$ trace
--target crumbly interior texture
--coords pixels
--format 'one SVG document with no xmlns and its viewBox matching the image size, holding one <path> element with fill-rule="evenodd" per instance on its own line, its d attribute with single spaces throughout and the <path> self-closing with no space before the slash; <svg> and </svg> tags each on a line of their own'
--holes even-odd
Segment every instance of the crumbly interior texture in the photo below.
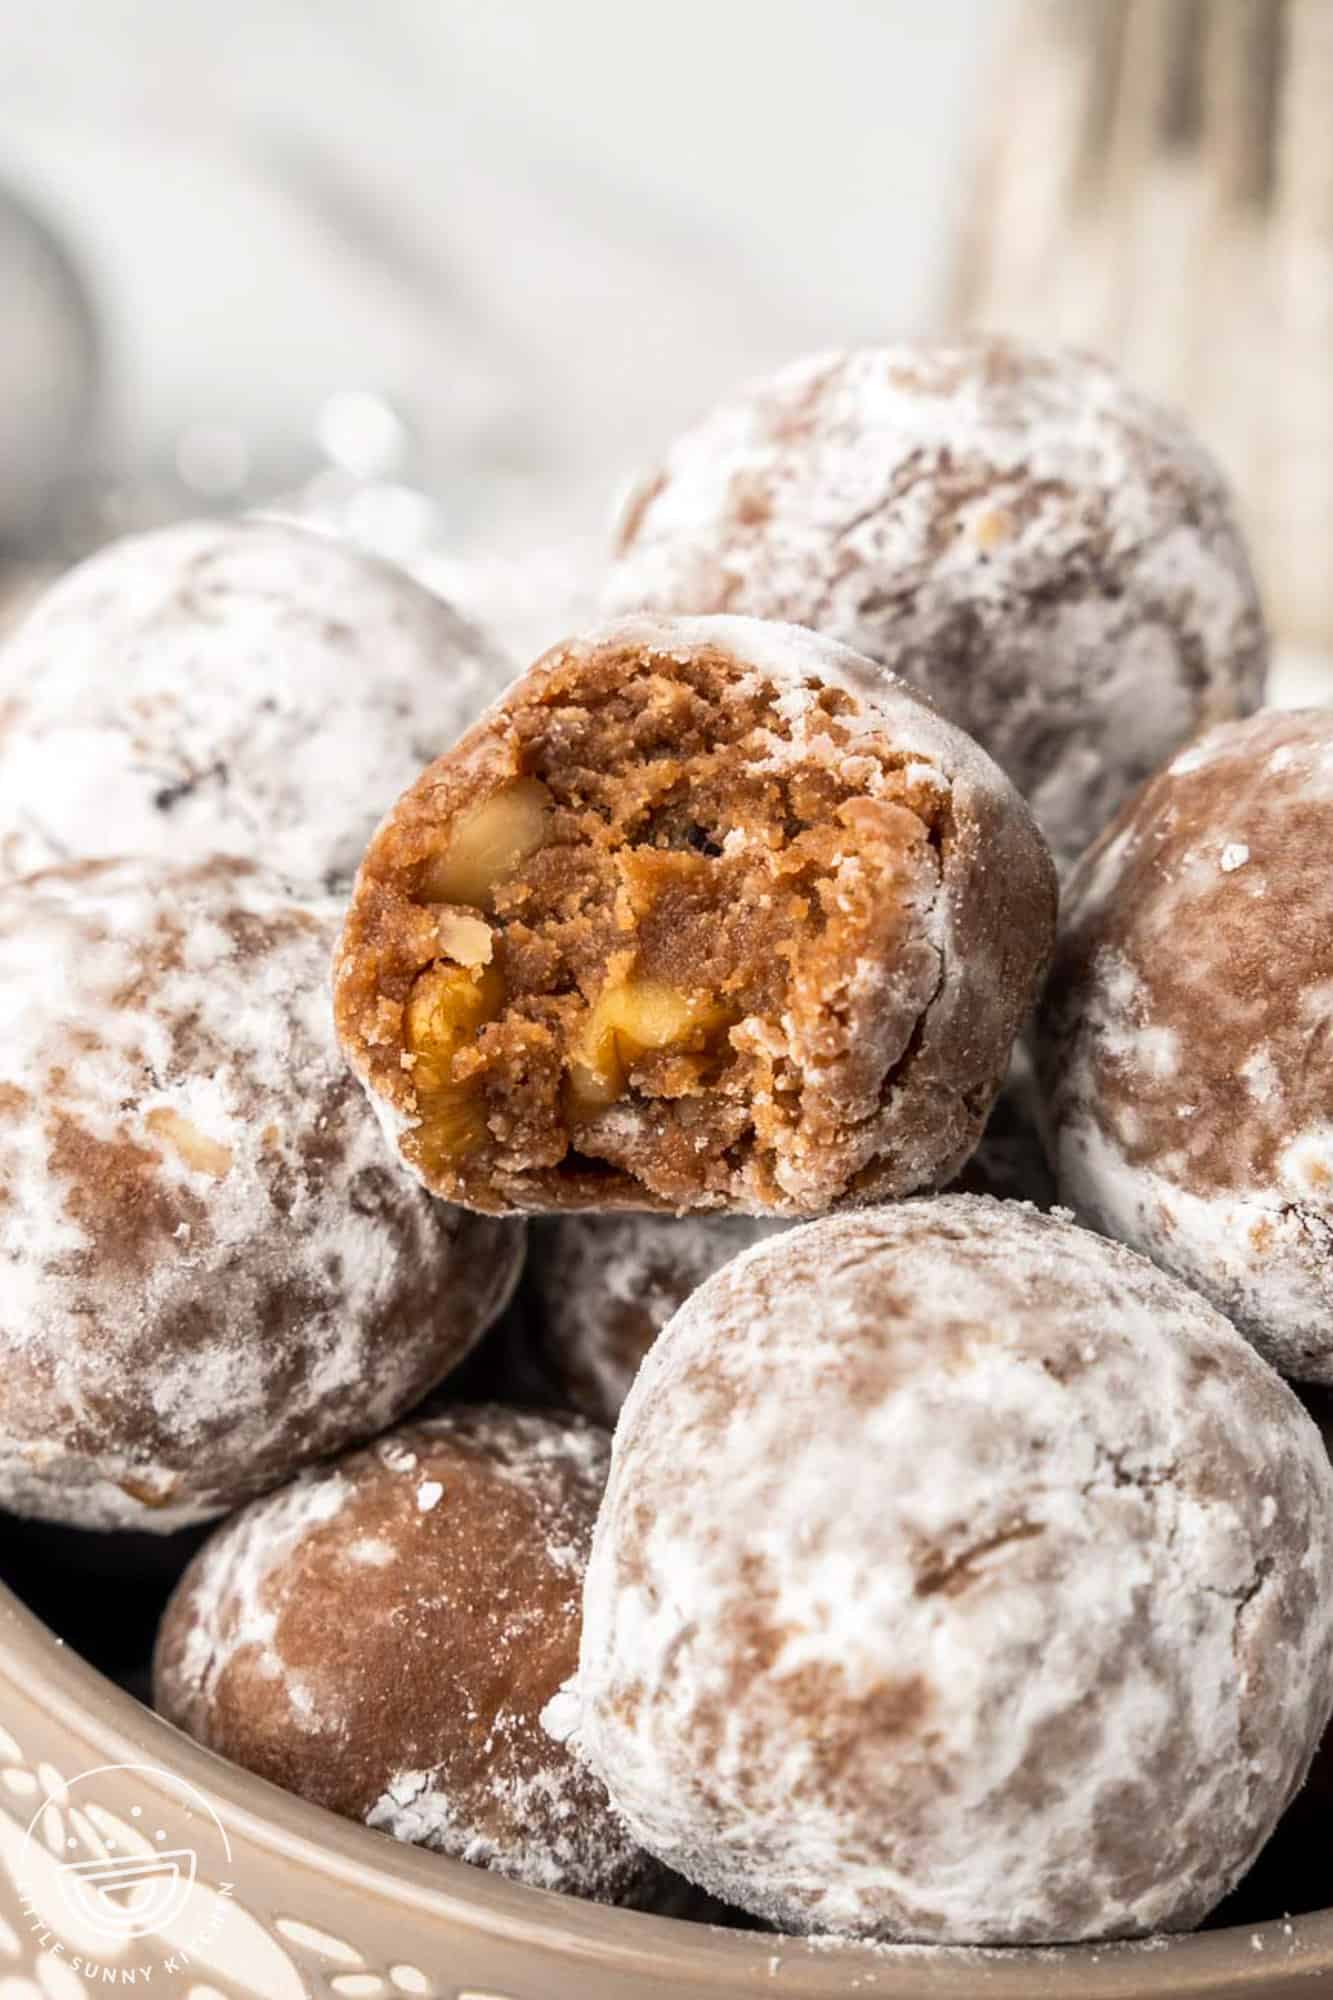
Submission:
<svg viewBox="0 0 1333 2000">
<path fill-rule="evenodd" d="M 1133 1252 L 1020 1204 L 954 1195 L 819 1220 L 746 1250 L 695 1292 L 650 1350 L 624 1406 L 586 1580 L 579 1676 L 546 1715 L 554 1733 L 577 1744 L 640 1840 L 688 1879 L 784 1929 L 956 1944 L 1047 1943 L 1139 1935 L 1194 1926 L 1249 1866 L 1304 1777 L 1333 1699 L 1333 1475 L 1320 1437 L 1293 1394 L 1213 1308 Z"/>
<path fill-rule="evenodd" d="M 847 1196 L 901 1193 L 948 1175 L 974 1145 L 1045 949 L 1043 854 L 1027 822 L 1027 852 L 996 853 L 996 905 L 1010 899 L 1028 926 L 999 975 L 1002 1003 L 947 1079 L 929 1058 L 914 1094 L 925 1028 L 957 969 L 950 861 L 976 848 L 944 742 L 934 755 L 845 684 L 752 664 L 731 620 L 696 620 L 683 644 L 668 626 L 650 644 L 630 633 L 548 655 L 482 728 L 429 771 L 382 828 L 363 869 L 341 957 L 338 1013 L 354 1063 L 396 1114 L 403 1154 L 432 1188 L 475 1206 L 741 1207 L 755 1212 L 814 1213 Z M 955 735 L 902 692 L 925 737 Z M 825 658 L 806 634 L 789 645 L 801 665 Z"/>
<path fill-rule="evenodd" d="M 1333 981 L 1333 721 L 1326 710 L 1263 713 L 1200 736 L 1149 784 L 1090 852 L 1069 885 L 1039 1043 L 1060 1196 L 1094 1226 L 1138 1248 L 1213 1300 L 1284 1374 L 1333 1382 L 1333 1069 L 1326 1032 Z"/>
<path fill-rule="evenodd" d="M 483 1407 L 456 1409 L 391 1433 L 369 1449 L 306 1475 L 238 1515 L 212 1538 L 185 1573 L 163 1620 L 154 1661 L 154 1700 L 162 1713 L 210 1748 L 308 1799 L 394 1836 L 546 1889 L 613 1901 L 646 1895 L 660 1871 L 622 1828 L 599 1782 L 541 1729 L 539 1714 L 576 1662 L 582 1577 L 609 1456 L 607 1433 L 582 1421 Z"/>
</svg>

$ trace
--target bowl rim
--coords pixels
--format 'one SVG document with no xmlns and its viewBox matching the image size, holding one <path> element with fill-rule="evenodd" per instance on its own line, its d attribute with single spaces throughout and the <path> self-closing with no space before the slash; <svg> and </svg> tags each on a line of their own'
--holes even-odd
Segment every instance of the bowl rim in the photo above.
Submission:
<svg viewBox="0 0 1333 2000">
<path fill-rule="evenodd" d="M 883 2000 L 920 1995 L 923 1975 L 939 2000 L 962 2000 L 984 1988 L 988 2000 L 1036 2000 L 1039 1993 L 1120 2000 L 1159 1989 L 1177 1996 L 1241 1996 L 1283 1972 L 1304 1981 L 1321 1972 L 1333 1982 L 1333 1909 L 1256 1925 L 1122 1942 L 1027 1947 L 882 1945 L 757 1933 L 587 1902 L 520 1884 L 453 1859 L 404 1844 L 280 1789 L 196 1743 L 91 1665 L 0 1582 L 0 1688 L 15 1686 L 83 1745 L 95 1747 L 109 1763 L 146 1762 L 191 1781 L 223 1811 L 229 1826 L 259 1850 L 418 1915 L 580 1963 L 600 1975 L 658 1975 L 667 1969 L 681 1995 L 713 1988 L 724 1978 L 770 1988 L 780 1960 L 781 1992 L 799 1997 L 859 1992 L 869 1983 Z M 42 1680 L 30 1671 L 40 1659 Z"/>
</svg>

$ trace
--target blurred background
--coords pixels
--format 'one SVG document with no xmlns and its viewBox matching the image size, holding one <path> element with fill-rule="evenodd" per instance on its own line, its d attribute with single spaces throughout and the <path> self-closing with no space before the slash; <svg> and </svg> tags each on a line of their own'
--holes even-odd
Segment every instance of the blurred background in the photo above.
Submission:
<svg viewBox="0 0 1333 2000">
<path fill-rule="evenodd" d="M 742 379 L 813 347 L 977 324 L 1074 339 L 1116 358 L 1139 383 L 1187 406 L 1239 486 L 1283 648 L 1283 689 L 1333 695 L 1333 118 L 1333 0 L 698 0 L 656 10 L 586 0 L 48 0 L 0 14 L 0 580 L 11 612 L 39 574 L 124 529 L 203 510 L 265 505 L 311 517 L 404 561 L 494 623 L 520 653 L 559 635 L 589 589 L 615 494 L 681 425 Z"/>
</svg>

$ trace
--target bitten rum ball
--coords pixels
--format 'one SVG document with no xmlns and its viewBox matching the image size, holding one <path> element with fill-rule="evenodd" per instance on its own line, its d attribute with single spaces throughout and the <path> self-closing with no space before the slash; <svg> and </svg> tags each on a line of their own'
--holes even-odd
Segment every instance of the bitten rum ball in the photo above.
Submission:
<svg viewBox="0 0 1333 2000">
<path fill-rule="evenodd" d="M 990 337 L 950 345 L 909 344 L 811 356 L 752 386 L 681 437 L 626 505 L 604 600 L 609 612 L 744 613 L 806 624 L 864 653 L 921 689 L 986 748 L 1030 802 L 1062 869 L 1071 863 L 1134 788 L 1202 724 L 1250 712 L 1262 699 L 1267 647 L 1255 583 L 1220 471 L 1186 428 L 1089 356 Z"/>
<path fill-rule="evenodd" d="M 734 619 L 629 620 L 552 650 L 401 798 L 375 836 L 359 874 L 336 968 L 337 1013 L 344 1046 L 405 1160 L 430 1189 L 479 1209 L 702 1209 L 796 1216 L 947 1181 L 974 1148 L 1048 958 L 1055 908 L 1054 870 L 1027 808 L 985 753 L 913 694 L 846 649 L 797 628 Z"/>
<path fill-rule="evenodd" d="M 185 1573 L 162 1622 L 154 1664 L 154 1702 L 167 1717 L 216 1752 L 327 1808 L 408 1841 L 539 1887 L 606 1901 L 639 1900 L 655 1887 L 661 1872 L 624 1829 L 599 1782 L 541 1728 L 541 1712 L 577 1659 L 582 1577 L 609 1456 L 608 1435 L 582 1421 L 482 1407 L 456 1409 L 402 1429 L 252 1505 L 217 1532 Z"/>
<path fill-rule="evenodd" d="M 0 651 L 0 880 L 71 860 L 143 853 L 185 862 L 223 851 L 263 863 L 307 886 L 346 887 L 379 815 L 420 767 L 473 721 L 510 675 L 496 651 L 444 603 L 392 567 L 317 533 L 261 520 L 184 524 L 117 542 L 57 581 Z"/>
<path fill-rule="evenodd" d="M 937 1943 L 1016 1944 L 1128 1937 L 1195 1926 L 1245 1872 L 1304 1777 L 1333 1700 L 1333 1475 L 1319 1434 L 1290 1389 L 1212 1307 L 1134 1253 L 1025 1205 L 956 1195 L 819 1220 L 746 1251 L 698 1289 L 651 1349 L 625 1404 L 587 1575 L 579 1673 L 547 1718 L 582 1753 L 645 1848 L 715 1895 L 785 1929 Z"/>
<path fill-rule="evenodd" d="M 1059 1194 L 1090 1223 L 1136 1247 L 1213 1299 L 1281 1371 L 1301 1379 L 1333 1382 L 1333 1055 L 1328 1040 L 1333 967 L 1333 714 L 1315 711 L 1271 712 L 1219 728 L 1193 743 L 1147 786 L 1086 858 L 1070 884 L 1040 1041 Z"/>
<path fill-rule="evenodd" d="M 373 1116 L 340 1060 L 329 1018 L 327 971 L 339 905 L 300 899 L 278 879 L 243 862 L 218 859 L 182 869 L 163 862 L 84 863 L 0 887 L 0 1507 L 77 1526 L 170 1531 L 213 1516 L 396 1419 L 451 1370 L 505 1304 L 522 1264 L 522 1231 L 435 1204 L 387 1163 Z"/>
</svg>

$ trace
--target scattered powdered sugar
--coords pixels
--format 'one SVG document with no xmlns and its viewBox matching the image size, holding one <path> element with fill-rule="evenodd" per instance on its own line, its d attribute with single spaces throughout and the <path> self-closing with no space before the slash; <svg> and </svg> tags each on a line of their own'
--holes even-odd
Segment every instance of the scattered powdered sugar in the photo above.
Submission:
<svg viewBox="0 0 1333 2000">
<path fill-rule="evenodd" d="M 680 438 L 628 501 L 603 601 L 611 612 L 746 613 L 817 628 L 906 678 L 988 747 L 1032 803 L 1061 863 L 1069 865 L 1133 787 L 1202 722 L 1255 708 L 1263 687 L 1267 650 L 1255 585 L 1220 472 L 1184 427 L 1087 356 L 992 338 L 956 345 L 900 345 L 810 356 L 741 392 Z"/>
<path fill-rule="evenodd" d="M 540 1887 L 613 1901 L 635 1900 L 655 1885 L 659 1870 L 626 1833 L 597 1780 L 541 1730 L 540 1716 L 576 1663 L 581 1585 L 611 1447 L 608 1435 L 583 1421 L 491 1407 L 453 1407 L 245 1508 L 214 1536 L 186 1572 L 163 1621 L 154 1666 L 155 1701 L 166 1715 L 219 1753 L 388 1834 Z"/>
<path fill-rule="evenodd" d="M 0 887 L 0 1179 L 9 1198 L 0 1204 L 0 1356 L 0 1498 L 11 1508 L 87 1526 L 171 1529 L 212 1516 L 321 1455 L 391 1423 L 458 1361 L 505 1303 L 522 1259 L 521 1231 L 431 1203 L 385 1164 L 374 1122 L 337 1056 L 326 975 L 338 911 L 330 899 L 301 900 L 280 880 L 245 863 L 220 859 L 188 868 L 157 861 L 84 864 Z"/>
<path fill-rule="evenodd" d="M 116 543 L 61 579 L 0 650 L 0 879 L 70 860 L 142 853 L 189 861 L 228 851 L 275 867 L 305 885 L 348 883 L 379 816 L 416 773 L 469 725 L 510 677 L 507 661 L 443 602 L 399 571 L 322 535 L 273 522 L 218 521 L 182 525 Z"/>
<path fill-rule="evenodd" d="M 432 1848 L 475 1866 L 489 1868 L 533 1887 L 570 1893 L 572 1884 L 587 1874 L 588 1829 L 564 1771 L 540 1768 L 527 1774 L 495 1779 L 491 1800 L 503 1816 L 504 1835 L 479 1828 L 450 1792 L 447 1777 L 436 1771 L 401 1772 L 394 1776 L 366 1815 L 366 1824 L 399 1840 Z"/>
<path fill-rule="evenodd" d="M 1264 1047 L 1255 1050 L 1240 1067 L 1238 1073 L 1252 1095 L 1262 1103 L 1270 1102 L 1280 1093 L 1281 1087 L 1280 1075 L 1269 1051 Z"/>
<path fill-rule="evenodd" d="M 385 1567 L 394 1560 L 394 1552 L 390 1544 L 378 1537 L 362 1537 L 352 1542 L 347 1551 L 347 1561 L 374 1567 Z"/>
<path fill-rule="evenodd" d="M 559 1688 L 542 1710 L 540 1719 L 543 1729 L 555 1741 L 563 1745 L 569 1743 L 577 1734 L 580 1711 L 577 1675 Z"/>
<path fill-rule="evenodd" d="M 1128 1936 L 1195 1925 L 1247 1868 L 1302 1779 L 1333 1702 L 1333 1474 L 1317 1433 L 1293 1396 L 1212 1308 L 1130 1252 L 1026 1206 L 949 1196 L 819 1221 L 745 1251 L 696 1291 L 651 1349 L 625 1404 L 587 1579 L 579 1676 L 547 1713 L 557 1734 L 571 1736 L 642 1842 L 691 1881 L 785 1928 L 936 1942 L 1037 1943 Z"/>
<path fill-rule="evenodd" d="M 384 1463 L 393 1471 L 410 1472 L 417 1468 L 419 1461 L 416 1453 L 409 1449 L 397 1439 L 393 1437 L 388 1437 L 379 1441 L 377 1448 Z"/>
</svg>

